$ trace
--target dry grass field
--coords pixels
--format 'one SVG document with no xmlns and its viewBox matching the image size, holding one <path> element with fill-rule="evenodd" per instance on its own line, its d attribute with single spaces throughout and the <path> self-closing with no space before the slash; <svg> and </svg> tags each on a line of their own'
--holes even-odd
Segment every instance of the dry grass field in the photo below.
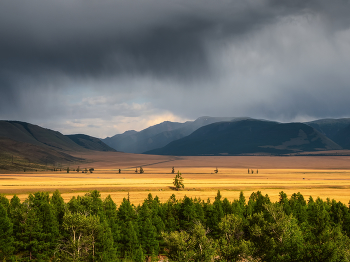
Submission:
<svg viewBox="0 0 350 262">
<path fill-rule="evenodd" d="M 161 201 L 166 201 L 174 193 L 179 199 L 185 195 L 205 199 L 214 199 L 218 190 L 231 201 L 238 198 L 240 191 L 243 191 L 247 199 L 252 192 L 259 190 L 264 194 L 268 194 L 273 201 L 278 200 L 279 191 L 284 191 L 289 196 L 293 193 L 301 192 L 306 199 L 310 196 L 333 199 L 348 204 L 350 197 L 350 156 L 291 156 L 287 157 L 265 156 L 228 156 L 216 157 L 212 156 L 196 157 L 180 157 L 143 155 L 103 152 L 96 155 L 87 153 L 79 156 L 88 160 L 84 163 L 80 163 L 80 168 L 88 168 L 93 167 L 96 171 L 89 173 L 59 171 L 35 172 L 25 172 L 14 174 L 0 174 L 0 193 L 5 193 L 10 199 L 15 193 L 23 200 L 31 193 L 39 191 L 53 192 L 57 189 L 61 191 L 63 197 L 67 201 L 73 196 L 82 195 L 89 191 L 96 189 L 100 191 L 103 198 L 110 194 L 118 205 L 130 192 L 130 200 L 135 204 L 141 203 L 149 193 L 159 197 Z M 171 184 L 175 175 L 170 173 L 173 166 L 182 173 L 186 190 L 174 191 Z M 135 168 L 142 166 L 144 170 L 143 174 L 135 173 Z M 248 168 L 254 170 L 254 174 L 248 174 Z M 218 166 L 219 174 L 213 173 Z M 70 169 L 77 168 L 71 165 Z M 121 174 L 117 173 L 120 167 Z"/>
</svg>

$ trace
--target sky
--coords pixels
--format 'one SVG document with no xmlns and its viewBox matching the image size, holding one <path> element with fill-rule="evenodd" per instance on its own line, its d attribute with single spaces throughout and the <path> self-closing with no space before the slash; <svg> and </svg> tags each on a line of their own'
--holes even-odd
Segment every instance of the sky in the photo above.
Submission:
<svg viewBox="0 0 350 262">
<path fill-rule="evenodd" d="M 204 116 L 250 117 L 285 122 L 332 118 L 350 117 L 350 0 L 132 0 L 64 0 L 58 1 L 36 0 L 1 0 L 0 5 L 0 119 L 25 121 L 68 134 L 82 133 L 102 138 L 133 129 L 138 131 L 166 120 L 182 122 Z"/>
</svg>

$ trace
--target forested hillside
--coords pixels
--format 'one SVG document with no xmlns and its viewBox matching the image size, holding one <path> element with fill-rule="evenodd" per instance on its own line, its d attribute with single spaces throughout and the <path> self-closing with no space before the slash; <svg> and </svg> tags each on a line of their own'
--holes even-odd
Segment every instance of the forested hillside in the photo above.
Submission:
<svg viewBox="0 0 350 262">
<path fill-rule="evenodd" d="M 254 193 L 246 200 L 242 192 L 239 199 L 232 202 L 222 198 L 219 190 L 214 202 L 188 198 L 176 199 L 174 194 L 166 203 L 161 203 L 157 197 L 153 198 L 151 193 L 142 205 L 134 206 L 126 198 L 118 208 L 110 197 L 102 200 L 98 191 L 93 191 L 82 197 L 74 197 L 66 204 L 57 190 L 51 198 L 48 193 L 39 192 L 31 195 L 23 202 L 15 195 L 10 201 L 4 196 L 0 194 L 0 260 L 5 261 L 143 261 L 158 261 L 165 258 L 171 261 L 343 261 L 350 260 L 350 212 L 347 206 L 334 200 L 315 200 L 311 197 L 307 200 L 299 193 L 293 194 L 289 199 L 285 193 L 281 192 L 279 202 L 272 203 L 267 195 L 263 195 L 259 191 Z"/>
</svg>

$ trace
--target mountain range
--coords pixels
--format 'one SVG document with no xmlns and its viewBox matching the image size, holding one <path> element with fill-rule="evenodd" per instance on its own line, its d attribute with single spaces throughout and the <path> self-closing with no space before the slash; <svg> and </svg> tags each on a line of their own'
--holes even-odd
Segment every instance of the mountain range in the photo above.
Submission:
<svg viewBox="0 0 350 262">
<path fill-rule="evenodd" d="M 350 118 L 336 119 L 322 119 L 314 121 L 302 123 L 290 123 L 286 124 L 270 121 L 252 119 L 248 117 L 211 117 L 205 116 L 192 121 L 180 123 L 166 121 L 162 123 L 147 128 L 139 132 L 132 130 L 127 132 L 103 139 L 101 140 L 118 151 L 133 153 L 160 154 L 172 155 L 239 154 L 263 153 L 274 154 L 279 154 L 294 153 L 308 151 L 324 151 L 333 150 L 350 149 Z"/>
<path fill-rule="evenodd" d="M 323 119 L 302 123 L 282 123 L 271 121 L 254 119 L 247 117 L 209 117 L 205 116 L 192 121 L 181 123 L 167 121 L 147 128 L 139 132 L 133 130 L 103 139 L 97 138 L 83 134 L 64 135 L 59 132 L 28 123 L 17 121 L 0 121 L 0 155 L 10 156 L 15 155 L 35 162 L 48 163 L 77 161 L 76 152 L 105 151 L 111 152 L 118 151 L 122 152 L 167 155 L 225 155 L 256 154 L 296 154 L 306 152 L 350 149 L 350 118 L 336 119 Z"/>
<path fill-rule="evenodd" d="M 239 121 L 249 118 L 243 117 L 211 117 L 205 116 L 199 118 L 194 121 L 189 121 L 182 123 L 166 121 L 156 125 L 147 128 L 139 132 L 133 130 L 127 131 L 124 133 L 102 139 L 102 141 L 111 147 L 119 151 L 130 153 L 142 153 L 165 146 L 171 142 L 187 136 L 199 128 L 216 122 Z"/>
</svg>

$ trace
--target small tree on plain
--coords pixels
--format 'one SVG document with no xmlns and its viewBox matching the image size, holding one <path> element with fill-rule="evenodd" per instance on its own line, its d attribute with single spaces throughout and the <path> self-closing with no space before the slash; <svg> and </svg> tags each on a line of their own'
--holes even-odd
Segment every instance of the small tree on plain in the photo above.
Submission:
<svg viewBox="0 0 350 262">
<path fill-rule="evenodd" d="M 248 168 L 248 174 L 250 174 L 250 170 Z"/>
<path fill-rule="evenodd" d="M 75 170 L 78 172 L 80 171 L 80 167 L 78 166 L 79 167 Z"/>
<path fill-rule="evenodd" d="M 144 173 L 144 171 L 142 167 L 140 167 L 140 174 Z"/>
<path fill-rule="evenodd" d="M 172 168 L 172 172 L 170 172 L 174 174 L 175 172 L 175 170 L 173 166 Z"/>
<path fill-rule="evenodd" d="M 67 172 L 68 174 L 70 170 L 68 166 L 67 168 Z"/>
<path fill-rule="evenodd" d="M 135 173 L 138 173 L 138 169 L 136 167 Z"/>
<path fill-rule="evenodd" d="M 218 172 L 218 168 L 216 166 L 216 169 L 214 171 L 217 175 Z"/>
<path fill-rule="evenodd" d="M 121 169 L 119 169 L 119 175 L 121 173 Z"/>
<path fill-rule="evenodd" d="M 180 188 L 184 189 L 183 178 L 182 179 L 182 175 L 178 170 L 178 172 L 174 179 L 173 184 L 175 186 L 176 190 L 179 190 Z"/>
</svg>

